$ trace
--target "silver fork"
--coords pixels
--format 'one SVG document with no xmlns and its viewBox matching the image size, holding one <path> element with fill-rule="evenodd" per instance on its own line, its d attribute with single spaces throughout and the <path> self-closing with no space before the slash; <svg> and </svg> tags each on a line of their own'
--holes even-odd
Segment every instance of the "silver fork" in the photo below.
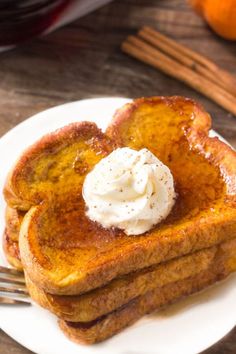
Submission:
<svg viewBox="0 0 236 354">
<path fill-rule="evenodd" d="M 28 291 L 26 287 L 25 280 L 23 273 L 11 268 L 0 266 L 0 304 L 14 305 L 31 305 L 31 302 Z"/>
</svg>

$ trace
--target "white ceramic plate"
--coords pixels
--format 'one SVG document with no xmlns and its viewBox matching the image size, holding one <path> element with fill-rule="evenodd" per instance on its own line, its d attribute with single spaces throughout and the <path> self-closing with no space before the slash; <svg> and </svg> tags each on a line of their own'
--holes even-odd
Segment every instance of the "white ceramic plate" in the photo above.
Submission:
<svg viewBox="0 0 236 354">
<path fill-rule="evenodd" d="M 147 316 L 128 329 L 101 344 L 90 346 L 77 345 L 67 339 L 59 329 L 56 322 L 56 318 L 48 312 L 35 305 L 31 307 L 22 307 L 0 306 L 0 328 L 21 344 L 36 353 L 41 354 L 140 354 L 171 354 L 175 353 L 188 354 L 198 353 L 212 345 L 229 332 L 236 325 L 236 313 L 235 309 L 236 299 L 235 274 L 223 282 L 197 295 L 190 297 L 166 310 L 154 315 Z M 13 129 L 0 139 L 0 155 L 1 159 L 0 180 L 0 189 L 2 189 L 7 172 L 22 150 L 44 134 L 75 121 L 88 120 L 96 122 L 99 127 L 105 129 L 115 110 L 129 100 L 121 98 L 99 98 L 74 102 L 53 108 L 40 113 L 25 121 Z M 5 204 L 1 194 L 0 199 L 0 235 L 2 235 L 4 224 L 4 210 Z M 3 253 L 0 246 L 0 264 L 5 264 Z"/>
</svg>

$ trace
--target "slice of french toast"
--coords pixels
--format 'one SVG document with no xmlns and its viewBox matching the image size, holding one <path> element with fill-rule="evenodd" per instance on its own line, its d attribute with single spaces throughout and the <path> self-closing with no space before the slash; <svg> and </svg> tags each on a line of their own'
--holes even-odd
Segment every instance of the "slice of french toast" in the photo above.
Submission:
<svg viewBox="0 0 236 354">
<path fill-rule="evenodd" d="M 105 286 L 81 295 L 68 296 L 64 295 L 53 295 L 45 292 L 32 282 L 25 271 L 27 285 L 31 298 L 43 307 L 47 309 L 62 319 L 74 322 L 89 322 L 115 310 L 135 298 L 157 287 L 162 287 L 168 284 L 194 276 L 213 266 L 217 258 L 218 252 L 222 245 L 215 246 L 195 252 L 192 254 L 177 258 L 121 277 L 112 281 Z M 19 267 L 19 248 L 16 242 L 5 233 L 4 241 L 5 245 L 5 254 L 12 265 Z M 15 213 L 10 212 L 8 220 L 11 226 L 15 220 Z M 10 215 L 12 215 L 13 220 L 11 221 Z"/>
<path fill-rule="evenodd" d="M 27 212 L 32 206 L 36 206 L 44 201 L 49 204 L 53 198 L 57 197 L 61 200 L 67 198 L 71 199 L 81 192 L 82 184 L 85 176 L 98 161 L 112 151 L 115 147 L 109 139 L 97 128 L 96 124 L 89 122 L 81 122 L 77 123 L 73 123 L 52 133 L 45 136 L 27 149 L 20 157 L 8 175 L 4 189 L 4 195 L 9 207 Z"/>
<path fill-rule="evenodd" d="M 6 207 L 5 216 L 5 224 L 7 233 L 9 238 L 13 241 L 18 242 L 19 238 L 20 227 L 25 214 L 24 210 L 23 212 L 17 209 L 12 208 L 8 206 Z"/>
<path fill-rule="evenodd" d="M 87 123 L 69 126 L 42 139 L 22 155 L 9 175 L 5 189 L 5 199 L 10 206 L 23 210 L 29 210 L 24 218 L 20 234 L 20 248 L 23 265 L 34 283 L 49 293 L 77 295 L 106 284 L 116 277 L 209 247 L 213 246 L 236 236 L 236 210 L 235 203 L 236 183 L 235 179 L 236 155 L 232 149 L 215 138 L 209 138 L 210 116 L 197 104 L 191 100 L 179 97 L 139 99 L 118 111 L 105 136 L 92 124 Z M 125 235 L 121 230 L 104 229 L 87 218 L 85 214 L 85 207 L 81 192 L 84 177 L 99 160 L 118 145 L 136 148 L 146 147 L 160 158 L 170 169 L 174 176 L 178 198 L 172 212 L 167 219 L 145 234 L 133 237 Z"/>
<path fill-rule="evenodd" d="M 3 250 L 6 258 L 9 263 L 15 268 L 20 271 L 23 271 L 23 267 L 21 261 L 19 248 L 18 241 L 13 240 L 6 229 L 5 230 L 3 236 L 3 241 L 2 246 L 3 244 Z"/>
<path fill-rule="evenodd" d="M 234 240 L 225 243 L 219 251 L 214 263 L 210 268 L 203 271 L 194 276 L 185 279 L 170 283 L 162 287 L 158 287 L 142 295 L 137 297 L 124 306 L 96 320 L 87 323 L 79 322 L 69 322 L 59 319 L 59 325 L 63 332 L 72 340 L 79 343 L 85 343 L 90 344 L 102 341 L 116 334 L 126 327 L 132 324 L 146 314 L 160 309 L 184 297 L 197 292 L 218 281 L 224 279 L 227 275 L 236 270 L 236 242 Z"/>
<path fill-rule="evenodd" d="M 20 228 L 25 212 L 22 212 L 16 209 L 10 208 L 12 207 L 7 206 L 6 208 L 5 215 L 5 229 L 2 238 L 2 244 L 4 252 L 5 255 L 9 263 L 19 271 L 23 271 L 23 267 L 21 261 L 18 240 L 19 242 L 19 236 Z"/>
<path fill-rule="evenodd" d="M 94 320 L 86 322 L 79 322 L 66 321 L 59 317 L 59 325 L 63 332 L 71 339 L 75 341 L 89 344 L 99 342 L 108 338 L 116 334 L 124 328 L 132 324 L 144 315 L 151 312 L 156 311 L 184 297 L 201 290 L 218 281 L 223 279 L 236 269 L 236 240 L 230 240 L 218 246 L 213 261 L 206 267 L 200 271 L 186 278 L 176 280 L 166 284 L 161 282 L 158 287 L 148 291 L 141 296 L 137 296 L 122 306 Z M 41 291 L 36 287 L 32 283 L 26 275 L 27 283 L 31 296 L 42 306 L 42 299 L 38 299 Z M 74 301 L 75 296 L 68 296 L 71 300 L 69 309 L 67 302 L 63 304 L 63 314 L 66 312 L 68 313 L 76 312 L 76 304 Z M 61 304 L 56 301 L 52 312 L 56 313 L 55 307 L 62 308 Z M 67 296 L 59 296 L 59 298 L 65 299 Z M 190 256 L 180 257 L 182 258 L 192 257 Z M 174 263 L 174 260 L 168 263 Z M 198 253 L 204 252 L 200 250 Z M 32 293 L 36 291 L 36 295 Z"/>
<path fill-rule="evenodd" d="M 47 309 L 62 319 L 73 322 L 90 322 L 104 315 L 113 311 L 131 301 L 138 296 L 140 296 L 158 287 L 162 287 L 168 284 L 194 276 L 213 266 L 219 250 L 220 246 L 214 246 L 208 249 L 198 251 L 190 255 L 183 256 L 176 259 L 164 262 L 156 266 L 129 274 L 113 280 L 105 286 L 81 295 L 68 296 L 64 295 L 53 295 L 45 292 L 34 284 L 26 274 L 26 282 L 31 298 L 43 307 Z"/>
</svg>

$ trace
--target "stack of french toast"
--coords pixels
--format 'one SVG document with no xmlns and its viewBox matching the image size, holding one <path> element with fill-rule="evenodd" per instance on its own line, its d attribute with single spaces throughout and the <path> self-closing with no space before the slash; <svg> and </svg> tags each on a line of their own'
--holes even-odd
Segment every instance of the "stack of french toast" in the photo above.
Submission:
<svg viewBox="0 0 236 354">
<path fill-rule="evenodd" d="M 95 343 L 110 337 L 146 314 L 164 307 L 186 296 L 201 290 L 236 271 L 236 153 L 227 145 L 218 139 L 209 137 L 211 122 L 209 115 L 193 100 L 181 97 L 154 97 L 137 99 L 117 111 L 105 133 L 101 132 L 93 122 L 74 123 L 45 136 L 24 152 L 9 173 L 3 193 L 7 204 L 4 246 L 6 257 L 13 266 L 24 271 L 29 292 L 32 299 L 58 317 L 60 327 L 68 337 L 78 342 Z M 177 198 L 174 206 L 167 218 L 142 235 L 127 235 L 119 228 L 105 228 L 88 218 L 82 192 L 84 179 L 99 161 L 118 147 L 127 147 L 137 150 L 147 148 L 170 169 L 174 179 Z"/>
</svg>

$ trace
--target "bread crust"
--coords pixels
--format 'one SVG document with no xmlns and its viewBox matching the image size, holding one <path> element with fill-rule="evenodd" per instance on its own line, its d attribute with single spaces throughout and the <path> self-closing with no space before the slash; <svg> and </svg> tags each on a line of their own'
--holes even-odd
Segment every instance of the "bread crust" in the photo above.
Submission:
<svg viewBox="0 0 236 354">
<path fill-rule="evenodd" d="M 194 276 L 185 279 L 170 283 L 162 287 L 156 288 L 134 299 L 126 305 L 107 315 L 100 318 L 95 321 L 86 324 L 69 322 L 59 319 L 58 321 L 61 329 L 68 338 L 78 343 L 92 344 L 100 342 L 118 333 L 126 327 L 131 325 L 143 316 L 154 311 L 164 308 L 182 298 L 190 295 L 202 290 L 220 280 L 224 279 L 227 275 L 236 270 L 236 266 L 235 249 L 236 245 L 235 241 L 231 241 L 226 247 L 219 250 L 218 255 L 213 266 L 201 272 Z"/>
<path fill-rule="evenodd" d="M 6 257 L 8 262 L 15 268 L 20 271 L 23 271 L 23 267 L 21 261 L 19 249 L 18 242 L 13 240 L 11 237 L 10 238 L 8 232 L 5 228 L 3 236 L 3 247 L 4 253 Z"/>
<path fill-rule="evenodd" d="M 213 247 L 196 252 L 192 254 L 162 263 L 159 265 L 115 279 L 104 287 L 94 290 L 82 295 L 74 296 L 67 296 L 53 295 L 45 292 L 34 284 L 25 271 L 26 282 L 31 298 L 39 304 L 64 320 L 75 322 L 89 322 L 115 310 L 135 298 L 157 287 L 162 287 L 168 284 L 188 278 L 213 267 L 218 258 L 219 254 L 222 250 L 236 254 L 236 239 Z M 4 240 L 9 246 L 4 248 L 7 256 L 14 257 L 14 254 L 9 252 L 12 241 L 11 239 Z M 16 261 L 19 262 L 18 256 Z"/>
<path fill-rule="evenodd" d="M 160 103 L 173 108 L 174 109 L 184 110 L 184 104 L 191 104 L 193 108 L 192 114 L 193 114 L 191 125 L 184 127 L 184 134 L 188 141 L 191 149 L 196 149 L 211 163 L 218 166 L 225 181 L 227 186 L 227 193 L 235 203 L 236 201 L 236 166 L 233 162 L 236 157 L 236 153 L 230 146 L 219 140 L 219 137 L 210 138 L 208 134 L 211 127 L 211 116 L 204 110 L 203 106 L 192 99 L 179 96 L 165 97 L 167 96 L 159 96 L 147 98 L 143 97 L 125 105 L 120 109 L 117 110 L 111 122 L 106 131 L 106 134 L 112 139 L 118 142 L 119 145 L 124 146 L 124 141 L 121 134 L 122 127 L 132 119 L 132 115 L 141 105 L 146 104 L 154 105 Z"/>
<path fill-rule="evenodd" d="M 231 240 L 217 247 L 214 259 L 207 268 L 202 270 L 191 276 L 183 279 L 179 279 L 166 284 L 162 283 L 158 287 L 148 291 L 142 295 L 136 297 L 117 309 L 107 314 L 89 322 L 69 322 L 59 317 L 58 323 L 64 334 L 74 341 L 79 343 L 92 344 L 102 341 L 116 334 L 126 327 L 132 324 L 145 314 L 158 310 L 184 297 L 201 290 L 214 283 L 223 279 L 236 269 L 236 240 Z M 55 309 L 58 305 L 56 300 L 52 310 L 52 303 L 49 305 L 42 304 L 42 299 L 37 298 L 40 294 L 37 288 L 30 289 L 31 285 L 26 277 L 30 293 L 33 299 L 50 310 L 55 313 Z M 76 312 L 76 305 L 73 304 L 73 296 L 70 304 L 74 312 Z M 36 294 L 32 294 L 32 291 L 36 291 Z M 66 308 L 70 314 L 70 309 Z"/>
<path fill-rule="evenodd" d="M 21 210 L 10 208 L 12 207 L 7 206 L 6 208 L 5 215 L 5 223 L 7 232 L 10 239 L 16 242 L 18 242 L 19 238 L 20 227 L 24 216 L 25 214 L 25 212 L 19 211 Z"/>
<path fill-rule="evenodd" d="M 34 194 L 30 195 L 27 194 L 28 190 L 33 184 L 33 182 L 29 180 L 28 176 L 32 174 L 32 162 L 36 161 L 41 157 L 43 158 L 51 154 L 52 156 L 65 147 L 73 144 L 77 141 L 88 141 L 91 139 L 90 143 L 98 153 L 104 156 L 109 152 L 110 152 L 113 145 L 97 127 L 95 123 L 83 121 L 85 122 L 78 122 L 70 124 L 44 136 L 24 151 L 19 158 L 9 173 L 3 191 L 5 199 L 10 207 L 20 210 L 27 211 L 33 206 L 40 204 L 44 200 L 49 198 L 51 190 L 46 190 L 38 191 Z M 22 180 L 27 182 L 26 185 L 26 190 L 24 190 L 20 184 Z"/>
<path fill-rule="evenodd" d="M 106 286 L 99 288 L 78 296 L 54 295 L 45 292 L 34 284 L 26 274 L 26 282 L 31 298 L 43 307 L 47 309 L 62 319 L 74 322 L 87 322 L 92 321 L 122 306 L 133 299 L 157 287 L 165 286 L 166 284 L 181 280 L 197 274 L 207 269 L 211 268 L 214 263 L 219 247 L 214 246 L 208 249 L 199 251 L 193 254 L 181 257 L 144 270 L 123 276 L 110 282 Z"/>
</svg>

